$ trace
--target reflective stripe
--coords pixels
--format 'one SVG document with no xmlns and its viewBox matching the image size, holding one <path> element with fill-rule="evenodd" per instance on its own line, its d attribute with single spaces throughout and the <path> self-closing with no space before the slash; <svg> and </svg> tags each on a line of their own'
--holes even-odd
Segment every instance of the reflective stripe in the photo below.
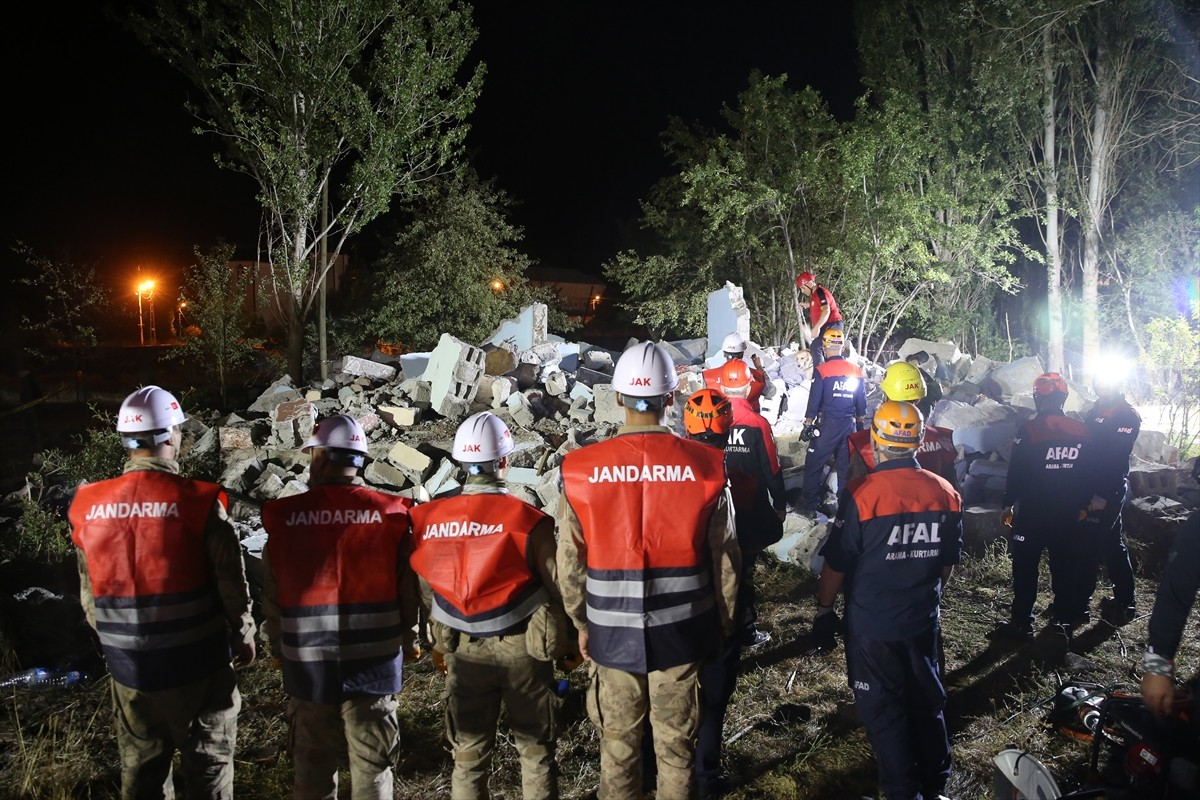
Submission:
<svg viewBox="0 0 1200 800">
<path fill-rule="evenodd" d="M 181 646 L 210 636 L 223 629 L 223 620 L 212 618 L 202 624 L 175 632 L 128 634 L 107 631 L 98 625 L 98 636 L 103 646 L 127 650 L 155 650 Z"/>
<path fill-rule="evenodd" d="M 597 608 L 589 603 L 587 607 L 587 617 L 589 624 L 612 627 L 639 628 L 648 628 L 678 623 L 698 616 L 715 607 L 715 596 L 709 594 L 694 601 L 664 608 L 641 612 L 621 611 Z"/>
<path fill-rule="evenodd" d="M 545 587 L 540 587 L 519 604 L 503 614 L 485 619 L 457 617 L 452 614 L 453 606 L 448 610 L 443 605 L 442 598 L 438 597 L 431 610 L 432 618 L 461 632 L 478 636 L 499 635 L 531 616 L 538 607 L 549 601 L 549 595 Z"/>
<path fill-rule="evenodd" d="M 213 610 L 214 604 L 211 594 L 190 601 L 137 606 L 116 606 L 103 602 L 108 598 L 96 600 L 95 615 L 97 623 L 105 623 L 135 625 L 170 621 L 195 616 Z"/>
<path fill-rule="evenodd" d="M 376 612 L 364 613 L 324 613 L 317 615 L 306 615 L 300 616 L 286 615 L 281 618 L 281 630 L 286 633 L 307 634 L 354 630 L 362 631 L 374 628 L 394 627 L 401 624 L 401 616 L 398 608 Z"/>
<path fill-rule="evenodd" d="M 402 645 L 402 637 L 391 637 L 384 640 L 352 644 L 334 644 L 326 646 L 296 647 L 283 642 L 281 648 L 283 657 L 297 662 L 318 662 L 323 661 L 338 662 L 377 657 L 394 657 L 400 652 Z"/>
<path fill-rule="evenodd" d="M 598 596 L 631 598 L 646 597 L 697 590 L 707 587 L 710 583 L 707 572 L 694 575 L 651 578 L 643 581 L 639 579 L 623 580 L 603 580 L 590 575 L 587 582 L 587 591 Z"/>
</svg>

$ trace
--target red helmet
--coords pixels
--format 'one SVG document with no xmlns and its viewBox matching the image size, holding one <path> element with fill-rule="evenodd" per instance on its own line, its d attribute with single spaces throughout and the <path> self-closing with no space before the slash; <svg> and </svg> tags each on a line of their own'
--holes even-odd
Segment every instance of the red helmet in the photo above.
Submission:
<svg viewBox="0 0 1200 800">
<path fill-rule="evenodd" d="M 816 284 L 815 276 L 810 271 L 806 271 L 799 274 L 795 280 L 797 288 L 803 288 L 807 286 L 815 286 Z"/>
<path fill-rule="evenodd" d="M 1040 397 L 1046 397 L 1057 394 L 1061 394 L 1065 398 L 1069 394 L 1068 386 L 1062 375 L 1056 372 L 1049 372 L 1041 375 L 1035 379 L 1033 390 L 1034 395 Z"/>
<path fill-rule="evenodd" d="M 720 379 L 722 388 L 736 390 L 749 387 L 752 381 L 752 376 L 749 367 L 743 359 L 731 359 L 722 366 Z"/>
<path fill-rule="evenodd" d="M 714 389 L 701 389 L 689 398 L 684 409 L 684 425 L 688 436 L 699 436 L 705 434 L 725 435 L 732 425 L 733 414 L 730 402 Z"/>
</svg>

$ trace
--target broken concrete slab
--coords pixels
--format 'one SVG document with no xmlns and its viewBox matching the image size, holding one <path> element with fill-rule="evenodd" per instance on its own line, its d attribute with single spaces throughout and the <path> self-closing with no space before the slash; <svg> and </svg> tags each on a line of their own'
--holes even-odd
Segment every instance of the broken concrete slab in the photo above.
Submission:
<svg viewBox="0 0 1200 800">
<path fill-rule="evenodd" d="M 1036 378 L 1046 371 L 1037 356 L 1028 356 L 1006 364 L 1002 364 L 993 369 L 980 383 L 981 389 L 991 398 L 1008 402 L 1015 396 L 1021 394 L 1030 394 Z"/>
<path fill-rule="evenodd" d="M 400 489 L 410 484 L 409 473 L 385 461 L 376 460 L 367 464 L 363 472 L 363 480 L 372 485 Z"/>
<path fill-rule="evenodd" d="M 254 403 L 250 405 L 247 410 L 251 412 L 262 413 L 268 412 L 281 402 L 300 399 L 300 393 L 293 385 L 290 377 L 285 375 L 261 393 Z"/>
<path fill-rule="evenodd" d="M 341 372 L 350 375 L 365 377 L 375 381 L 384 382 L 392 381 L 398 373 L 396 368 L 387 364 L 361 358 L 351 355 L 345 355 L 342 359 Z"/>
<path fill-rule="evenodd" d="M 423 484 L 432 468 L 432 460 L 429 456 L 417 449 L 403 442 L 397 442 L 389 449 L 386 460 L 411 476 L 415 476 L 413 482 Z"/>
<path fill-rule="evenodd" d="M 458 419 L 464 416 L 477 391 L 478 382 L 484 371 L 484 351 L 447 334 L 443 334 L 431 355 L 423 377 L 429 381 L 431 409 L 443 416 L 452 419 Z"/>
<path fill-rule="evenodd" d="M 614 425 L 623 425 L 625 421 L 624 409 L 617 402 L 615 390 L 610 383 L 595 384 L 592 388 L 594 399 L 594 420 L 598 423 Z"/>
<path fill-rule="evenodd" d="M 515 369 L 519 361 L 519 353 L 508 346 L 485 345 L 485 374 L 495 376 L 504 375 Z"/>
<path fill-rule="evenodd" d="M 724 339 L 728 334 L 736 332 L 748 341 L 750 337 L 750 314 L 744 296 L 742 288 L 726 280 L 724 287 L 710 293 L 707 298 L 707 320 L 706 359 L 719 352 Z"/>
<path fill-rule="evenodd" d="M 416 408 L 397 406 L 378 406 L 379 417 L 385 422 L 394 427 L 405 428 L 415 425 L 420 419 L 420 411 Z"/>
<path fill-rule="evenodd" d="M 498 346 L 504 343 L 508 343 L 519 351 L 523 351 L 548 341 L 548 307 L 542 303 L 535 303 L 523 308 L 516 318 L 502 321 L 493 334 L 486 342 Z"/>
</svg>

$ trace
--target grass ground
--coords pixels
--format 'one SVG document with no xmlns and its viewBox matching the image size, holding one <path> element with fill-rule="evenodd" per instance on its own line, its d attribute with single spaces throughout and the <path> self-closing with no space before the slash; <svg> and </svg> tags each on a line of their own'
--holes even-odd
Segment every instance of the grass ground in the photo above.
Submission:
<svg viewBox="0 0 1200 800">
<path fill-rule="evenodd" d="M 947 590 L 944 603 L 945 675 L 950 697 L 947 711 L 956 768 L 948 791 L 953 798 L 990 798 L 991 758 L 1010 743 L 1033 752 L 1062 778 L 1084 779 L 1089 746 L 1049 730 L 1043 721 L 1056 688 L 1068 679 L 1135 686 L 1155 584 L 1144 581 L 1139 586 L 1139 617 L 1120 629 L 1099 621 L 1079 631 L 1071 644 L 1049 629 L 1019 646 L 996 646 L 984 636 L 989 629 L 1007 616 L 1010 580 L 1007 559 L 998 548 L 966 559 Z M 758 567 L 760 626 L 772 632 L 772 642 L 742 658 L 743 671 L 725 724 L 726 768 L 734 780 L 733 800 L 818 800 L 873 796 L 876 787 L 873 755 L 853 712 L 852 696 L 844 677 L 844 648 L 819 653 L 808 639 L 816 580 L 808 571 L 770 559 Z M 75 691 L 39 692 L 10 689 L 0 700 L 0 797 L 16 800 L 117 797 L 118 761 L 111 725 L 107 678 Z M 242 701 L 235 794 L 249 800 L 290 797 L 291 768 L 286 751 L 285 698 L 278 673 L 262 661 L 241 673 Z M 402 752 L 396 773 L 396 797 L 417 800 L 448 797 L 451 761 L 442 734 L 442 679 L 426 657 L 408 669 L 400 703 Z M 581 705 L 587 670 L 570 673 L 558 753 L 563 798 L 592 798 L 598 781 L 598 738 Z M 519 767 L 510 738 L 504 733 L 491 784 L 492 798 L 519 798 Z M 1200 666 L 1200 642 L 1189 634 L 1178 657 L 1180 675 L 1191 675 Z M 1048 576 L 1043 575 L 1042 598 L 1048 593 Z M 1196 611 L 1187 630 L 1195 631 Z"/>
</svg>

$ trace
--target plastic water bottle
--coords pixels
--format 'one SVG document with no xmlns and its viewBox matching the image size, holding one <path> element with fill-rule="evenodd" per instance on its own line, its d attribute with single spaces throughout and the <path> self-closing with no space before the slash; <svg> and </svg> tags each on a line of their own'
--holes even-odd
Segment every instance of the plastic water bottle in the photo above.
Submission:
<svg viewBox="0 0 1200 800">
<path fill-rule="evenodd" d="M 84 673 L 77 671 L 54 672 L 40 667 L 14 674 L 0 680 L 0 688 L 6 689 L 16 687 L 21 687 L 41 689 L 56 688 L 69 688 L 80 684 L 85 678 Z"/>
</svg>

